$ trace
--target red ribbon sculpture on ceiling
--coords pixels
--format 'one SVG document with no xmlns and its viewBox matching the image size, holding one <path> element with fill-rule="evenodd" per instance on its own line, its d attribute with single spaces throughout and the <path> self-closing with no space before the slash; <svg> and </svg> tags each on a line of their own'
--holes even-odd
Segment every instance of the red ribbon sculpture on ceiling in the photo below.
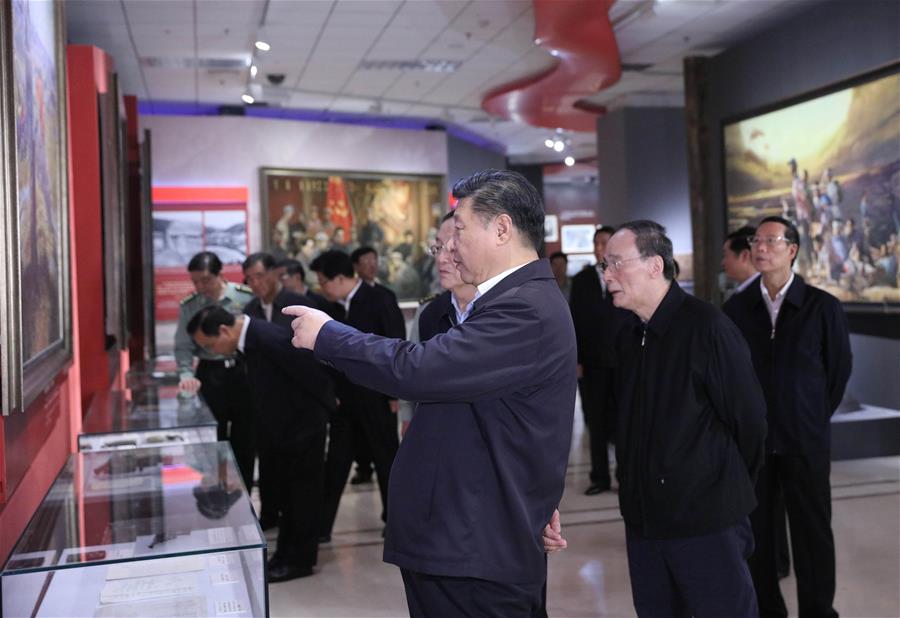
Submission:
<svg viewBox="0 0 900 618">
<path fill-rule="evenodd" d="M 536 75 L 529 76 L 501 86 L 488 93 L 482 101 L 482 108 L 490 114 L 535 126 L 587 132 L 595 131 L 597 117 L 605 113 L 605 107 L 581 101 L 618 81 L 622 73 L 618 48 L 608 14 L 609 9 L 614 0 L 533 0 L 534 7 L 536 44 L 550 51 L 559 61 L 553 68 Z"/>
</svg>

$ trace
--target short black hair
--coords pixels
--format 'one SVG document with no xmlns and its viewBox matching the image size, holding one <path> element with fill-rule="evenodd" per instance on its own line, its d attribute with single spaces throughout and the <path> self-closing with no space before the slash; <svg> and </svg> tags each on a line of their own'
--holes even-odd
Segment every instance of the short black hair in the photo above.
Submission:
<svg viewBox="0 0 900 618">
<path fill-rule="evenodd" d="M 187 268 L 187 272 L 207 272 L 213 275 L 219 275 L 223 266 L 221 260 L 215 253 L 208 251 L 203 251 L 194 255 L 189 262 Z"/>
<path fill-rule="evenodd" d="M 301 279 L 305 279 L 305 270 L 301 262 L 295 259 L 287 258 L 278 262 L 277 267 L 285 269 L 284 273 L 290 276 L 299 275 Z"/>
<path fill-rule="evenodd" d="M 350 256 L 351 263 L 356 264 L 359 262 L 360 258 L 369 253 L 373 253 L 377 256 L 377 251 L 373 247 L 369 246 L 361 246 L 353 251 Z"/>
<path fill-rule="evenodd" d="M 666 228 L 657 222 L 646 220 L 634 220 L 621 225 L 620 230 L 625 229 L 632 231 L 635 235 L 636 246 L 642 259 L 658 256 L 663 259 L 663 276 L 670 281 L 674 280 L 676 276 L 676 269 L 674 261 L 673 246 L 671 241 L 666 234 Z"/>
<path fill-rule="evenodd" d="M 441 219 L 440 221 L 440 225 L 452 219 L 453 217 L 454 212 L 455 211 L 451 210 L 445 214 Z"/>
<path fill-rule="evenodd" d="M 747 225 L 731 232 L 726 237 L 726 241 L 731 252 L 738 256 L 745 251 L 750 251 L 749 238 L 756 234 L 756 228 L 752 226 Z"/>
<path fill-rule="evenodd" d="M 601 225 L 597 227 L 593 236 L 593 241 L 596 242 L 596 239 L 599 234 L 604 233 L 609 234 L 611 237 L 617 230 L 615 227 L 606 225 Z"/>
<path fill-rule="evenodd" d="M 567 254 L 561 251 L 556 251 L 549 256 L 549 261 L 553 261 L 554 259 L 561 258 L 568 263 L 568 259 Z"/>
<path fill-rule="evenodd" d="M 544 240 L 544 222 L 545 214 L 541 196 L 532 184 L 521 174 L 507 170 L 488 169 L 458 180 L 453 186 L 452 195 L 457 199 L 472 198 L 472 210 L 486 222 L 501 214 L 508 214 L 516 228 L 536 251 L 540 251 Z"/>
<path fill-rule="evenodd" d="M 266 252 L 257 252 L 249 255 L 242 263 L 242 270 L 246 271 L 248 269 L 252 267 L 258 262 L 262 264 L 266 271 L 274 269 L 277 264 L 275 258 L 270 254 Z"/>
<path fill-rule="evenodd" d="M 187 331 L 189 335 L 193 337 L 199 329 L 206 336 L 218 336 L 221 325 L 232 326 L 235 324 L 235 316 L 219 305 L 208 305 L 194 314 L 187 325 Z"/>
<path fill-rule="evenodd" d="M 769 216 L 764 218 L 760 221 L 759 226 L 765 223 L 772 222 L 781 224 L 785 227 L 784 236 L 788 243 L 797 245 L 799 248 L 800 242 L 800 235 L 795 225 L 789 220 L 780 216 Z M 799 250 L 790 263 L 792 267 L 799 253 Z"/>
<path fill-rule="evenodd" d="M 341 274 L 351 279 L 355 274 L 351 258 L 345 252 L 338 250 L 329 250 L 322 253 L 311 262 L 310 269 L 315 272 L 319 273 L 328 280 L 334 279 Z"/>
</svg>

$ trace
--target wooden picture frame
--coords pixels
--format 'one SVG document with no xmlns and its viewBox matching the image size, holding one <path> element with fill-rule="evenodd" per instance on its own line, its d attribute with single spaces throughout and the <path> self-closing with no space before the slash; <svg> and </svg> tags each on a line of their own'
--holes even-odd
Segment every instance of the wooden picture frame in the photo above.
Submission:
<svg viewBox="0 0 900 618">
<path fill-rule="evenodd" d="M 0 165 L 4 166 L 0 186 L 0 351 L 0 385 L 3 415 L 26 409 L 70 362 L 72 352 L 69 241 L 68 168 L 65 44 L 63 2 L 32 3 L 25 0 L 0 0 Z"/>
</svg>

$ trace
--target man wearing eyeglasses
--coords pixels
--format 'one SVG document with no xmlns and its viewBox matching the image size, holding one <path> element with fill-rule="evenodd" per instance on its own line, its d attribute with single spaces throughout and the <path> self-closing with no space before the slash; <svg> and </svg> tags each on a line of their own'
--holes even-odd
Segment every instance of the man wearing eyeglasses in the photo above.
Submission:
<svg viewBox="0 0 900 618">
<path fill-rule="evenodd" d="M 434 259 L 443 293 L 422 300 L 413 320 L 408 340 L 415 343 L 428 340 L 438 334 L 447 332 L 452 327 L 463 323 L 472 309 L 472 301 L 478 291 L 476 287 L 462 281 L 449 249 L 453 233 L 453 211 L 443 217 L 434 242 L 429 250 Z M 401 423 L 401 435 L 404 437 L 415 411 L 416 402 L 401 401 L 398 416 Z"/>
<path fill-rule="evenodd" d="M 594 268 L 585 268 L 572 278 L 570 306 L 576 335 L 581 403 L 585 424 L 588 430 L 591 462 L 590 483 L 584 494 L 596 495 L 609 490 L 611 486 L 608 443 L 613 441 L 616 423 L 616 414 L 612 391 L 614 371 L 616 363 L 614 346 L 617 333 L 629 312 L 615 307 L 601 268 L 606 246 L 615 229 L 609 226 L 601 226 L 593 233 L 594 252 L 597 263 Z"/>
<path fill-rule="evenodd" d="M 778 583 L 774 531 L 774 500 L 781 489 L 788 516 L 800 616 L 838 616 L 832 605 L 835 592 L 835 550 L 831 526 L 830 467 L 830 418 L 841 400 L 851 371 L 852 361 L 846 317 L 838 299 L 808 284 L 791 270 L 799 249 L 799 233 L 792 223 L 780 217 L 766 217 L 750 240 L 754 264 L 761 274 L 760 282 L 734 297 L 725 310 L 749 343 L 755 369 L 765 393 L 769 431 L 766 442 L 766 458 L 756 489 L 759 505 L 751 518 L 758 548 L 750 562 L 757 592 L 761 616 L 788 616 Z"/>
<path fill-rule="evenodd" d="M 568 309 L 547 262 L 537 257 L 544 235 L 544 209 L 539 192 L 520 174 L 505 170 L 487 170 L 457 181 L 452 194 L 460 201 L 454 212 L 450 253 L 463 281 L 478 288 L 473 308 L 462 324 L 419 344 L 364 334 L 306 307 L 288 308 L 284 311 L 295 316 L 293 345 L 313 349 L 318 359 L 331 362 L 351 380 L 420 403 L 392 468 L 384 560 L 400 567 L 411 616 L 544 616 L 547 563 L 542 537 L 544 527 L 552 518 L 563 492 L 571 436 L 576 383 L 575 337 Z"/>
<path fill-rule="evenodd" d="M 662 226 L 651 221 L 636 221 L 623 224 L 608 242 L 602 267 L 614 305 L 633 312 L 618 334 L 616 349 L 618 362 L 614 386 L 620 416 L 616 444 L 620 507 L 626 527 L 626 543 L 634 604 L 639 616 L 712 616 L 749 617 L 757 615 L 756 597 L 746 560 L 753 551 L 753 539 L 748 516 L 755 506 L 754 481 L 763 460 L 763 445 L 766 428 L 764 399 L 745 343 L 734 324 L 716 308 L 685 293 L 674 279 L 673 247 Z"/>
</svg>

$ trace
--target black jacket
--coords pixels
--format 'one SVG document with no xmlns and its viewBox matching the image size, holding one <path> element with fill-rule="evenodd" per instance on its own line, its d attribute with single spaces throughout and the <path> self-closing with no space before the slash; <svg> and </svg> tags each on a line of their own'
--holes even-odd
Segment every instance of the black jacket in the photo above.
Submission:
<svg viewBox="0 0 900 618">
<path fill-rule="evenodd" d="M 719 309 L 686 294 L 675 281 L 646 326 L 632 314 L 617 337 L 618 364 L 615 390 L 619 413 L 617 452 L 620 508 L 626 525 L 645 538 L 675 538 L 702 535 L 725 529 L 748 515 L 756 506 L 754 483 L 764 458 L 763 448 L 766 429 L 764 397 L 755 375 L 747 347 L 739 331 Z"/>
<path fill-rule="evenodd" d="M 281 310 L 285 307 L 295 305 L 301 305 L 316 308 L 320 308 L 314 300 L 306 296 L 291 291 L 283 287 L 276 295 L 273 300 L 272 323 L 278 324 L 282 326 L 290 326 L 294 317 L 283 314 Z M 254 297 L 244 308 L 244 313 L 258 320 L 266 321 L 265 313 L 262 307 L 261 301 L 258 297 Z"/>
<path fill-rule="evenodd" d="M 452 304 L 450 291 L 444 291 L 425 306 L 420 315 L 418 324 L 420 341 L 426 341 L 438 334 L 447 332 L 450 328 L 456 324 L 456 319 L 455 310 Z"/>
<path fill-rule="evenodd" d="M 770 317 L 758 282 L 728 300 L 723 309 L 739 328 L 749 344 L 756 373 L 762 385 L 767 404 L 769 432 L 767 439 L 767 452 L 790 454 L 826 452 L 830 449 L 830 418 L 842 399 L 851 370 L 852 360 L 846 316 L 839 301 L 827 292 L 806 284 L 802 277 L 797 274 L 786 294 L 773 332 Z"/>
<path fill-rule="evenodd" d="M 251 317 L 247 332 L 244 349 L 255 410 L 260 419 L 259 427 L 266 442 L 277 444 L 324 431 L 327 415 L 335 406 L 334 385 L 323 367 L 310 351 L 297 349 L 291 343 L 292 332 L 285 326 L 267 322 L 263 319 Z"/>
<path fill-rule="evenodd" d="M 351 300 L 349 312 L 340 320 L 362 332 L 400 339 L 406 339 L 405 321 L 393 294 L 381 286 L 371 286 L 363 282 Z M 386 405 L 386 399 L 383 394 L 352 383 L 345 376 L 340 376 L 337 382 L 338 394 L 342 403 L 365 410 L 382 403 Z M 339 310 L 344 311 L 339 304 Z"/>
<path fill-rule="evenodd" d="M 576 336 L 579 363 L 588 367 L 614 367 L 616 363 L 615 356 L 615 338 L 630 312 L 614 307 L 611 294 L 604 295 L 596 267 L 585 268 L 573 277 L 571 284 L 570 305 Z"/>
</svg>

